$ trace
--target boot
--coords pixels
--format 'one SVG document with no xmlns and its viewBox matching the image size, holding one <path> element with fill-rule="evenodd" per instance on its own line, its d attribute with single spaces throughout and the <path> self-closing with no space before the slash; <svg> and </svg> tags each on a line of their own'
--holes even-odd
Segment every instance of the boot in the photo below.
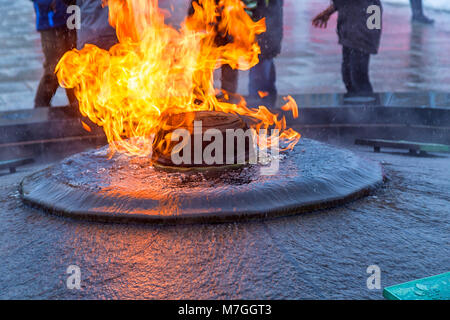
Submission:
<svg viewBox="0 0 450 320">
<path fill-rule="evenodd" d="M 412 12 L 412 21 L 415 22 L 426 24 L 433 24 L 434 20 L 429 18 L 424 15 L 423 11 L 423 7 L 422 0 L 410 0 Z"/>
</svg>

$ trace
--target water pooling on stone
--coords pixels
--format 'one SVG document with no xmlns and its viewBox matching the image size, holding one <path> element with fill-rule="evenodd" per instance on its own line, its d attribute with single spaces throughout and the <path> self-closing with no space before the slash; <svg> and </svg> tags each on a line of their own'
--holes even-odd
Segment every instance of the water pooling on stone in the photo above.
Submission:
<svg viewBox="0 0 450 320">
<path fill-rule="evenodd" d="M 270 175 L 261 174 L 262 164 L 250 165 L 230 170 L 219 171 L 215 170 L 197 172 L 170 172 L 155 168 L 147 158 L 116 155 L 111 159 L 107 158 L 108 147 L 87 151 L 70 157 L 55 165 L 34 174 L 24 179 L 21 185 L 21 193 L 25 202 L 57 214 L 81 218 L 104 220 L 163 222 L 195 222 L 245 220 L 250 218 L 286 215 L 331 207 L 367 194 L 369 190 L 382 181 L 382 170 L 378 164 L 361 158 L 346 150 L 333 147 L 308 139 L 301 139 L 300 143 L 291 151 L 280 156 L 278 174 Z"/>
</svg>

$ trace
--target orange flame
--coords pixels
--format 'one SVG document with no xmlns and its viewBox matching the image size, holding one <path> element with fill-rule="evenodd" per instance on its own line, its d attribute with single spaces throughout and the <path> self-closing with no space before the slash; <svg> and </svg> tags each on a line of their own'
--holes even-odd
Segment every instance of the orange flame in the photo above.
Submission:
<svg viewBox="0 0 450 320">
<path fill-rule="evenodd" d="M 269 94 L 267 91 L 258 91 L 258 94 L 260 97 L 261 98 L 267 97 Z"/>
<path fill-rule="evenodd" d="M 283 98 L 283 99 L 288 102 L 283 106 L 282 105 L 282 110 L 287 111 L 292 111 L 292 114 L 294 118 L 297 118 L 298 116 L 298 107 L 296 102 L 289 94 L 288 96 Z"/>
<path fill-rule="evenodd" d="M 82 126 L 86 131 L 90 132 L 92 131 L 90 127 L 85 122 L 81 121 Z"/>
<path fill-rule="evenodd" d="M 265 31 L 265 19 L 254 22 L 245 11 L 245 5 L 239 0 L 199 0 L 193 3 L 194 13 L 186 18 L 178 30 L 164 23 L 164 13 L 158 6 L 158 0 L 108 0 L 110 23 L 116 30 L 119 42 L 107 51 L 87 43 L 82 50 L 73 50 L 66 53 L 56 67 L 57 78 L 63 87 L 74 89 L 82 115 L 103 128 L 112 152 L 117 151 L 132 155 L 150 155 L 152 147 L 151 140 L 161 129 L 169 115 L 190 111 L 213 110 L 248 116 L 256 120 L 253 126 L 255 130 L 275 128 L 280 131 L 279 139 L 287 143 L 289 148 L 293 148 L 300 138 L 300 134 L 291 129 L 287 129 L 285 118 L 270 112 L 266 107 L 248 108 L 243 98 L 237 103 L 218 101 L 213 85 L 213 71 L 225 63 L 235 69 L 247 70 L 257 64 L 260 50 L 255 37 Z M 229 37 L 233 40 L 218 46 L 216 37 Z M 290 101 L 290 109 L 295 115 L 297 106 Z"/>
</svg>

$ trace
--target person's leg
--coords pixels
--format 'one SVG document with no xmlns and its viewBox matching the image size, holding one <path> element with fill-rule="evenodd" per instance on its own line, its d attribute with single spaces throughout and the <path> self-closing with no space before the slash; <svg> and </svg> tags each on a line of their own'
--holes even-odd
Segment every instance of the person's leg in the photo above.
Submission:
<svg viewBox="0 0 450 320">
<path fill-rule="evenodd" d="M 352 84 L 351 71 L 351 48 L 344 46 L 343 45 L 342 56 L 342 65 L 341 67 L 342 79 L 346 88 L 347 92 L 347 94 L 351 94 L 355 91 Z"/>
<path fill-rule="evenodd" d="M 56 91 L 58 87 L 58 82 L 56 76 L 54 72 L 55 67 L 58 60 L 55 48 L 56 48 L 58 43 L 56 31 L 55 29 L 51 29 L 47 30 L 40 31 L 41 37 L 42 50 L 44 55 L 44 65 L 43 63 L 44 72 L 39 84 L 37 90 L 35 97 L 34 106 L 37 107 L 50 107 L 50 102 Z"/>
<path fill-rule="evenodd" d="M 422 0 L 410 0 L 410 3 L 412 11 L 412 19 L 413 21 L 427 24 L 431 24 L 435 21 L 425 16 L 423 10 L 423 5 Z"/>
<path fill-rule="evenodd" d="M 221 70 L 221 88 L 227 92 L 230 93 L 235 93 L 237 92 L 238 80 L 238 70 L 233 69 L 228 65 L 222 65 Z"/>
<path fill-rule="evenodd" d="M 369 75 L 369 70 L 370 54 L 369 54 L 357 49 L 351 49 L 351 77 L 352 85 L 354 89 L 354 93 L 361 95 L 373 95 L 373 88 L 370 82 Z"/>
<path fill-rule="evenodd" d="M 261 79 L 262 67 L 259 61 L 259 63 L 251 68 L 249 72 L 249 82 L 248 86 L 249 92 L 249 97 L 252 99 L 257 99 L 258 97 L 258 91 L 260 90 L 261 84 Z"/>
<path fill-rule="evenodd" d="M 276 73 L 274 61 L 273 59 L 261 59 L 260 62 L 251 69 L 249 75 L 249 96 L 252 102 L 270 107 L 273 107 L 275 104 L 277 96 L 276 81 Z"/>
<path fill-rule="evenodd" d="M 264 98 L 267 102 L 267 106 L 271 107 L 275 107 L 276 102 L 277 98 L 276 77 L 276 73 L 275 64 L 273 59 L 268 59 L 271 61 L 269 62 L 270 66 L 269 75 L 266 90 L 267 88 L 268 96 Z"/>
<path fill-rule="evenodd" d="M 57 60 L 59 61 L 61 58 L 66 52 L 76 48 L 76 30 L 71 30 L 64 28 L 58 31 L 61 33 L 60 38 L 62 39 L 61 44 L 60 52 L 57 55 L 61 57 Z M 75 96 L 74 91 L 73 89 L 65 89 L 67 98 L 68 98 L 69 103 L 72 107 L 77 105 L 77 100 Z"/>
</svg>

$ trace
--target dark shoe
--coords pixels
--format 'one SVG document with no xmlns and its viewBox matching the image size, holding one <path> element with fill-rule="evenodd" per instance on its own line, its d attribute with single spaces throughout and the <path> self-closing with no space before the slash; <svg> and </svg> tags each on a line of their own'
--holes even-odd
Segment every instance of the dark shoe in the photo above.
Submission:
<svg viewBox="0 0 450 320">
<path fill-rule="evenodd" d="M 434 24 L 434 20 L 429 18 L 422 14 L 423 15 L 414 16 L 412 17 L 412 21 L 416 23 L 427 24 Z"/>
<path fill-rule="evenodd" d="M 362 92 L 358 92 L 360 93 L 348 93 L 344 94 L 343 100 L 347 103 L 366 103 L 375 102 L 376 100 L 376 95 L 372 92 L 366 92 L 368 93 Z"/>
</svg>

